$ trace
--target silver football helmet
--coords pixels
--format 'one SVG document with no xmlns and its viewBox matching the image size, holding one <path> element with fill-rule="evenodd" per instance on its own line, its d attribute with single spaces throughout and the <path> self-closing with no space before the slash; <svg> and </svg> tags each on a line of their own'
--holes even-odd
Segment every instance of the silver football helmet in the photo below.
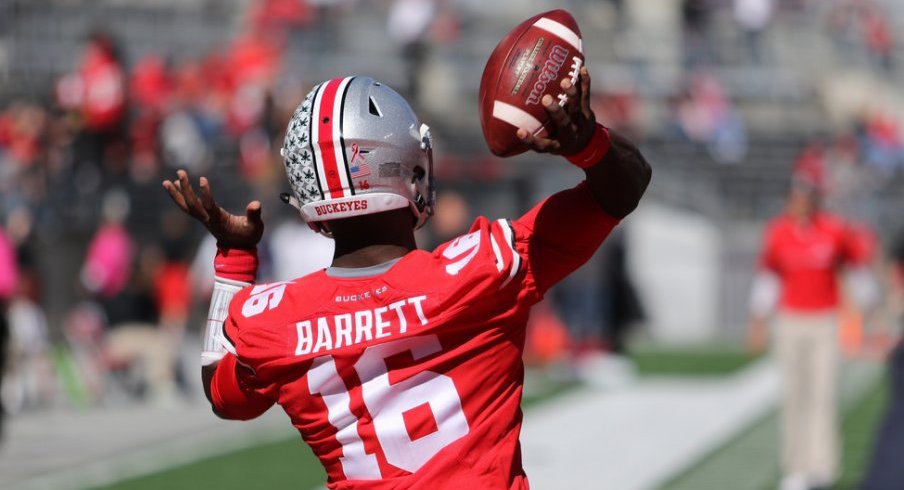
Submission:
<svg viewBox="0 0 904 490">
<path fill-rule="evenodd" d="M 330 235 L 319 222 L 409 207 L 415 216 L 415 228 L 422 226 L 432 214 L 435 199 L 431 138 L 428 126 L 420 124 L 409 104 L 394 90 L 368 77 L 350 76 L 323 82 L 310 91 L 289 122 L 284 144 L 281 150 L 293 195 L 284 199 L 299 209 L 304 220 L 316 230 Z"/>
</svg>

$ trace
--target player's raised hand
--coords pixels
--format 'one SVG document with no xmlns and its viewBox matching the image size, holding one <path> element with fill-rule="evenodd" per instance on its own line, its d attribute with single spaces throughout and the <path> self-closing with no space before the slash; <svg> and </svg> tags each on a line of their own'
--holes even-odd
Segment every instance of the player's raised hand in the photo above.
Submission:
<svg viewBox="0 0 904 490">
<path fill-rule="evenodd" d="M 179 169 L 177 173 L 177 179 L 171 180 L 164 180 L 162 184 L 178 207 L 184 212 L 201 222 L 216 239 L 219 246 L 234 249 L 253 249 L 261 239 L 264 227 L 261 217 L 261 204 L 258 200 L 250 202 L 246 207 L 246 216 L 239 216 L 231 214 L 217 204 L 213 197 L 209 182 L 203 175 L 199 180 L 200 198 L 195 192 L 190 182 L 187 171 Z"/>
<path fill-rule="evenodd" d="M 590 76 L 586 66 L 580 68 L 578 79 L 576 83 L 572 83 L 570 78 L 563 79 L 560 84 L 568 98 L 564 106 L 548 94 L 541 99 L 541 103 L 549 113 L 553 126 L 548 137 L 535 136 L 529 131 L 523 128 L 518 129 L 517 134 L 518 138 L 531 149 L 536 152 L 569 155 L 581 151 L 588 143 L 594 132 L 596 123 L 595 116 L 590 107 Z"/>
</svg>

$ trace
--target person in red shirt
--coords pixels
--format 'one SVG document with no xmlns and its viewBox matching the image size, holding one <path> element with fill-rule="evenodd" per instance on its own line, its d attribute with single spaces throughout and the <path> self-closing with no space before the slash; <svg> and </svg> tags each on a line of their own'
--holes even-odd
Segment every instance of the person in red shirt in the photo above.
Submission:
<svg viewBox="0 0 904 490">
<path fill-rule="evenodd" d="M 778 313 L 774 323 L 773 342 L 783 379 L 782 412 L 782 467 L 785 475 L 780 488 L 784 490 L 803 490 L 830 487 L 838 475 L 839 447 L 836 389 L 839 358 L 837 336 L 840 291 L 838 275 L 844 266 L 858 268 L 867 262 L 867 250 L 843 220 L 820 209 L 820 189 L 813 179 L 799 175 L 793 180 L 785 212 L 771 221 L 767 227 L 759 267 L 751 298 L 751 324 L 749 340 L 753 349 L 759 351 L 765 347 L 768 317 L 777 306 Z"/>
<path fill-rule="evenodd" d="M 201 177 L 199 197 L 184 171 L 163 184 L 179 207 L 204 223 L 218 241 L 216 284 L 202 359 L 204 388 L 216 414 L 227 419 L 252 419 L 278 403 L 326 469 L 329 489 L 528 489 L 519 444 L 525 329 L 530 309 L 556 283 L 587 260 L 616 225 L 636 207 L 650 180 L 651 169 L 633 143 L 597 124 L 589 105 L 589 76 L 584 68 L 577 83 L 561 82 L 570 99 L 563 108 L 548 95 L 543 102 L 555 124 L 552 138 L 536 137 L 521 129 L 518 135 L 530 149 L 562 155 L 585 171 L 586 179 L 575 187 L 552 195 L 517 220 L 478 218 L 467 233 L 428 251 L 417 249 L 413 232 L 431 216 L 434 201 L 431 138 L 401 95 L 367 77 L 339 77 L 316 86 L 297 110 L 288 128 L 283 153 L 293 194 L 283 199 L 298 207 L 307 223 L 336 241 L 331 267 L 291 281 L 255 285 L 256 247 L 263 231 L 259 202 L 249 203 L 244 217 L 233 216 L 215 204 L 208 181 Z"/>
<path fill-rule="evenodd" d="M 91 34 L 87 41 L 80 65 L 75 72 L 66 75 L 57 83 L 56 96 L 61 106 L 71 110 L 78 116 L 81 127 L 75 145 L 75 165 L 87 164 L 94 166 L 101 166 L 108 163 L 108 151 L 115 146 L 122 144 L 128 107 L 126 89 L 126 77 L 116 44 L 111 36 L 104 32 L 96 32 Z"/>
</svg>

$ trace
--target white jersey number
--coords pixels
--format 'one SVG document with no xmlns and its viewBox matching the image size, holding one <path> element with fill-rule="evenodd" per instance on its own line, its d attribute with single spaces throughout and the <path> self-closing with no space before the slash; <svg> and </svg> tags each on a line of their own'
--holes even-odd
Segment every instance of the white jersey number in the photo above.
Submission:
<svg viewBox="0 0 904 490">
<path fill-rule="evenodd" d="M 282 300 L 286 289 L 286 285 L 291 283 L 289 280 L 282 282 L 278 282 L 261 284 L 257 285 L 251 290 L 250 295 L 243 305 L 242 310 L 243 316 L 247 318 L 261 313 L 266 310 L 276 308 Z"/>
<path fill-rule="evenodd" d="M 455 261 L 445 266 L 446 274 L 453 275 L 457 275 L 475 256 L 479 250 L 481 237 L 481 233 L 479 230 L 472 233 L 457 238 L 446 247 L 442 254 L 444 258 Z"/>
<path fill-rule="evenodd" d="M 442 347 L 436 335 L 430 335 L 399 340 L 367 348 L 354 367 L 362 383 L 362 396 L 365 405 L 373 417 L 373 424 L 381 450 L 390 464 L 410 472 L 415 472 L 443 448 L 467 434 L 469 427 L 463 412 L 459 394 L 451 378 L 431 371 L 424 371 L 402 381 L 390 383 L 386 359 L 408 350 L 416 360 L 440 351 Z M 343 457 L 339 460 L 348 479 L 381 479 L 375 454 L 366 453 L 358 429 L 358 421 L 350 411 L 350 397 L 344 381 L 340 378 L 333 357 L 328 355 L 316 358 L 307 376 L 311 394 L 321 394 L 328 410 L 328 421 L 338 430 L 337 438 L 343 448 Z M 427 404 L 434 418 L 438 430 L 412 441 L 405 424 L 404 413 Z"/>
</svg>

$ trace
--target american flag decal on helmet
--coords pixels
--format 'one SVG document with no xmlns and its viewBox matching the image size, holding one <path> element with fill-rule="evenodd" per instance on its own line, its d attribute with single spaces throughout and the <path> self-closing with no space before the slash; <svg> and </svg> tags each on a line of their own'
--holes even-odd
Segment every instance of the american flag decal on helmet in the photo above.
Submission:
<svg viewBox="0 0 904 490">
<path fill-rule="evenodd" d="M 372 173 L 368 164 L 358 145 L 356 144 L 352 144 L 352 156 L 349 163 L 350 174 L 352 178 L 358 178 L 368 176 Z"/>
</svg>

